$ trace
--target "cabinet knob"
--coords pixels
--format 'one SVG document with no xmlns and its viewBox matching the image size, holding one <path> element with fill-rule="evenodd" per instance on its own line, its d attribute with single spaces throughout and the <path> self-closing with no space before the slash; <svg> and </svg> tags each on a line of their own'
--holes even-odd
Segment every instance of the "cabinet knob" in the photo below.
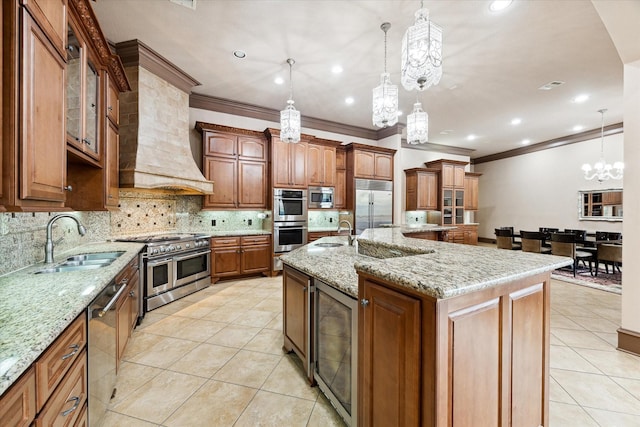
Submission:
<svg viewBox="0 0 640 427">
<path fill-rule="evenodd" d="M 110 112 L 113 111 L 113 107 L 112 106 L 108 106 L 107 108 L 109 112 L 110 110 Z"/>
<path fill-rule="evenodd" d="M 129 295 L 130 297 L 134 297 L 135 296 L 135 292 L 134 291 L 130 291 Z"/>
<path fill-rule="evenodd" d="M 66 185 L 68 186 L 63 187 L 63 190 L 71 192 L 72 190 L 73 192 L 73 189 L 71 185 Z"/>
<path fill-rule="evenodd" d="M 363 307 L 365 307 L 369 305 L 369 300 L 367 299 L 362 299 L 361 302 L 360 302 Z"/>
</svg>

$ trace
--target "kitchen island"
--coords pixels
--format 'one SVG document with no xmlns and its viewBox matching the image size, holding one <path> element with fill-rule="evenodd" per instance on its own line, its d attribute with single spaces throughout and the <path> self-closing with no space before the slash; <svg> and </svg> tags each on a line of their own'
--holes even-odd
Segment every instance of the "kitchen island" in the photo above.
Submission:
<svg viewBox="0 0 640 427">
<path fill-rule="evenodd" d="M 549 318 L 550 274 L 553 269 L 572 264 L 571 258 L 534 254 L 408 238 L 397 228 L 366 229 L 358 238 L 356 247 L 343 246 L 324 248 L 317 243 L 339 241 L 340 237 L 325 238 L 283 256 L 284 263 L 315 280 L 319 280 L 358 300 L 357 331 L 353 347 L 357 352 L 357 408 L 351 416 L 357 425 L 414 425 L 437 426 L 500 425 L 548 425 Z M 313 349 L 314 336 L 308 338 Z"/>
</svg>

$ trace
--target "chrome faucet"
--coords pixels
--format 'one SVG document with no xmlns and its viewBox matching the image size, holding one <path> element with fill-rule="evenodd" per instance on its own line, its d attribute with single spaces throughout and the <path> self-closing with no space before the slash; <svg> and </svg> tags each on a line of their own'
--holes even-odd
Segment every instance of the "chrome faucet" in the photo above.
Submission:
<svg viewBox="0 0 640 427">
<path fill-rule="evenodd" d="M 58 214 L 51 218 L 48 222 L 46 228 L 45 260 L 45 263 L 49 264 L 54 262 L 53 255 L 54 243 L 52 239 L 52 227 L 54 222 L 59 219 L 64 217 L 73 219 L 77 223 L 78 233 L 83 237 L 86 233 L 86 229 L 75 216 L 68 214 Z"/>
<path fill-rule="evenodd" d="M 349 246 L 353 246 L 353 243 L 355 239 L 355 236 L 353 236 L 353 228 L 351 223 L 347 220 L 341 220 L 339 223 L 339 228 L 342 223 L 346 223 L 347 224 L 349 229 L 348 242 Z"/>
</svg>

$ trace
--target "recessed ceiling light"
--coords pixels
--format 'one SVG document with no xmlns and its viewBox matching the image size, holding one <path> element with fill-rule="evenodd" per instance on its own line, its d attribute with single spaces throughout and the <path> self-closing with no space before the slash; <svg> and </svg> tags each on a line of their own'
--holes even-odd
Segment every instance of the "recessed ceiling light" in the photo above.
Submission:
<svg viewBox="0 0 640 427">
<path fill-rule="evenodd" d="M 471 134 L 466 137 L 466 138 L 468 141 L 472 141 L 476 139 L 476 135 L 472 134 Z"/>
<path fill-rule="evenodd" d="M 541 90 L 550 90 L 564 84 L 566 82 L 555 80 L 557 81 L 553 81 L 549 82 L 542 86 L 537 89 Z"/>
<path fill-rule="evenodd" d="M 350 97 L 345 98 L 345 103 L 348 105 L 350 105 L 354 103 L 354 98 L 349 96 Z"/>
<path fill-rule="evenodd" d="M 584 127 L 581 125 L 576 125 L 571 129 L 574 131 L 581 131 Z"/>
<path fill-rule="evenodd" d="M 276 77 L 274 80 L 274 82 L 275 84 L 280 85 L 284 84 L 284 79 L 281 77 Z"/>
<path fill-rule="evenodd" d="M 404 113 L 400 110 L 397 111 L 397 116 L 402 116 L 403 114 Z"/>
<path fill-rule="evenodd" d="M 511 124 L 515 126 L 516 125 L 518 125 L 523 121 L 519 118 L 515 118 L 511 120 Z"/>
<path fill-rule="evenodd" d="M 244 51 L 240 50 L 235 50 L 233 53 L 233 54 L 236 58 L 243 59 L 246 57 L 246 53 Z"/>
<path fill-rule="evenodd" d="M 530 140 L 528 139 L 524 139 L 520 142 L 524 145 L 528 145 L 530 142 Z"/>
<path fill-rule="evenodd" d="M 512 2 L 512 0 L 495 0 L 491 2 L 489 6 L 489 10 L 492 12 L 498 12 L 503 10 L 510 6 Z"/>
<path fill-rule="evenodd" d="M 343 72 L 343 70 L 342 66 L 338 65 L 334 65 L 331 70 L 333 74 L 339 74 Z"/>
<path fill-rule="evenodd" d="M 585 94 L 581 94 L 573 98 L 572 101 L 574 103 L 582 103 L 588 100 L 589 99 L 589 95 Z"/>
</svg>

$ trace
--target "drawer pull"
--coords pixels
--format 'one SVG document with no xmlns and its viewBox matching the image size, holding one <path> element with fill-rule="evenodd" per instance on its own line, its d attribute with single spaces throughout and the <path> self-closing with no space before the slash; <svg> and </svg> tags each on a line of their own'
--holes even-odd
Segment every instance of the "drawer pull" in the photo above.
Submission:
<svg viewBox="0 0 640 427">
<path fill-rule="evenodd" d="M 364 307 L 368 306 L 370 302 L 369 301 L 368 299 L 362 299 L 361 301 L 361 305 Z"/>
<path fill-rule="evenodd" d="M 74 401 L 74 403 L 72 407 L 62 412 L 61 415 L 64 417 L 68 415 L 77 409 L 79 405 L 80 401 L 80 397 L 75 396 L 70 398 L 66 401 L 68 402 Z"/>
<path fill-rule="evenodd" d="M 73 349 L 73 351 L 62 356 L 61 359 L 64 360 L 74 356 L 79 350 L 79 348 L 80 348 L 78 344 L 73 344 L 68 347 L 69 348 Z"/>
</svg>

